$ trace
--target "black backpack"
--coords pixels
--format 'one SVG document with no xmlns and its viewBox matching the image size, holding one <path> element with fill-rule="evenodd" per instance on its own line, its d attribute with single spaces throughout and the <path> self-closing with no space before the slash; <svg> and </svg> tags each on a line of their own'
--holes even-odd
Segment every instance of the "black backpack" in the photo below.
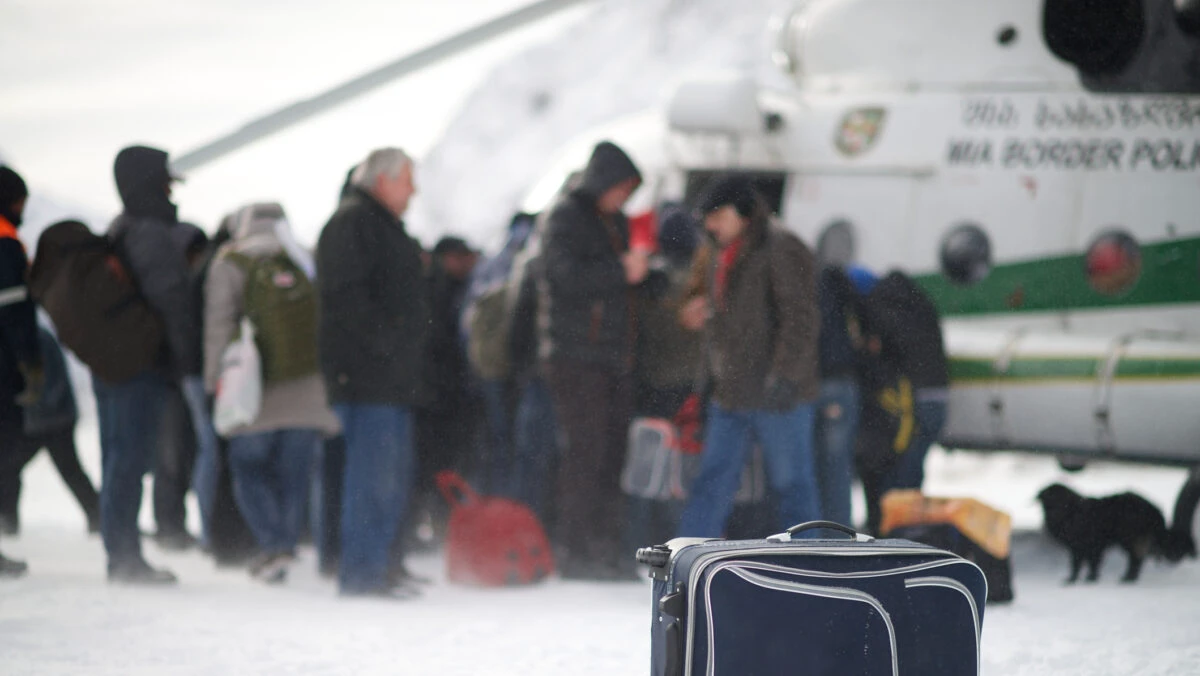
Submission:
<svg viewBox="0 0 1200 676">
<path fill-rule="evenodd" d="M 893 271 L 881 280 L 867 296 L 864 302 L 865 317 L 868 332 L 879 337 L 883 344 L 883 358 L 911 380 L 914 389 L 945 387 L 949 384 L 948 365 L 938 311 L 930 298 L 916 282 L 901 272 Z"/>
<path fill-rule="evenodd" d="M 118 255 L 114 243 L 90 231 L 85 224 L 76 221 L 64 221 L 50 226 L 40 237 L 29 286 L 32 297 L 50 316 L 54 323 L 60 343 L 69 349 L 103 381 L 113 383 L 127 381 L 159 363 L 164 345 L 164 335 L 161 321 L 139 292 L 127 267 Z"/>
</svg>

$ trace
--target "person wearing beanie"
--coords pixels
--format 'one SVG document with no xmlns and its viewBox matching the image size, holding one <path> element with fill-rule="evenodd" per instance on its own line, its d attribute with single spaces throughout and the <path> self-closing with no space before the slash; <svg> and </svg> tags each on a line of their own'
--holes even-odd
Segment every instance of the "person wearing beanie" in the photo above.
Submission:
<svg viewBox="0 0 1200 676">
<path fill-rule="evenodd" d="M 657 235 L 658 251 L 651 279 L 639 291 L 637 302 L 637 350 L 635 415 L 640 418 L 671 419 L 693 390 L 695 378 L 695 368 L 701 357 L 701 335 L 685 328 L 676 319 L 676 314 L 687 293 L 693 256 L 700 242 L 700 225 L 694 217 L 680 205 L 667 203 L 658 208 L 657 217 L 660 225 Z M 629 496 L 624 549 L 633 551 L 651 542 L 666 541 L 672 537 L 683 504 L 678 501 L 662 501 Z"/>
<path fill-rule="evenodd" d="M 784 528 L 820 517 L 813 456 L 814 405 L 819 393 L 818 356 L 819 317 L 816 287 L 816 258 L 798 237 L 772 224 L 769 209 L 748 176 L 729 173 L 714 179 L 698 204 L 711 240 L 708 252 L 697 256 L 690 298 L 680 315 L 685 326 L 705 332 L 701 391 L 708 398 L 704 447 L 698 475 L 693 482 L 679 528 L 680 536 L 722 537 L 753 436 L 761 447 L 770 485 L 777 499 L 778 526 Z M 700 409 L 697 401 L 689 401 L 684 408 Z"/>
<path fill-rule="evenodd" d="M 619 483 L 629 425 L 632 417 L 635 331 L 633 290 L 645 280 L 649 271 L 648 251 L 630 251 L 628 221 L 621 210 L 642 181 L 640 170 L 623 150 L 609 141 L 596 145 L 578 184 L 554 204 L 547 219 L 542 262 L 539 271 L 539 354 L 548 380 L 556 414 L 566 441 L 558 476 L 557 543 L 561 549 L 559 570 L 565 579 L 628 579 L 635 576 L 631 560 L 620 546 L 619 512 L 622 500 Z"/>
<path fill-rule="evenodd" d="M 12 456 L 11 449 L 17 448 L 24 437 L 23 427 L 24 421 L 23 406 L 32 404 L 40 398 L 43 376 L 35 308 L 26 287 L 29 263 L 24 246 L 18 236 L 28 192 L 25 182 L 18 173 L 6 166 L 0 166 L 0 340 L 6 348 L 0 351 L 0 469 L 5 479 L 0 489 L 13 483 L 10 478 L 19 483 L 20 465 Z M 11 560 L 0 555 L 0 577 L 13 577 L 23 575 L 28 567 L 22 562 Z M 14 533 L 17 529 L 14 496 L 12 513 L 0 513 L 0 532 Z"/>
<path fill-rule="evenodd" d="M 172 183 L 179 179 L 170 172 L 167 152 L 146 146 L 130 146 L 119 151 L 114 163 L 114 180 L 124 208 L 109 226 L 108 236 L 148 306 L 162 321 L 165 339 L 159 362 L 127 381 L 116 383 L 94 377 L 102 445 L 101 530 L 108 559 L 108 579 L 115 583 L 167 585 L 177 582 L 172 572 L 152 568 L 142 556 L 138 518 L 142 497 L 142 475 L 153 462 L 165 411 L 163 403 L 172 397 L 172 389 L 203 384 L 192 371 L 199 360 L 199 327 L 185 246 L 181 246 L 176 205 L 170 201 Z"/>
</svg>

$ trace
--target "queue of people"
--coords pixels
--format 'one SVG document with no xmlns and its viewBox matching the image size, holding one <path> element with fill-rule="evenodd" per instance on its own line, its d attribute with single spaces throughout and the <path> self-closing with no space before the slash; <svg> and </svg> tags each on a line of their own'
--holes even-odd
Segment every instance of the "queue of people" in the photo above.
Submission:
<svg viewBox="0 0 1200 676">
<path fill-rule="evenodd" d="M 133 319 L 66 332 L 79 301 L 54 283 L 87 227 L 73 222 L 53 225 L 42 238 L 32 269 L 16 233 L 27 188 L 10 168 L 0 168 L 0 534 L 15 532 L 21 469 L 41 447 L 47 448 L 107 551 L 109 581 L 169 586 L 176 576 L 144 559 L 138 525 L 143 475 L 155 474 L 156 542 L 171 549 L 198 545 L 220 557 L 229 497 L 254 544 L 245 564 L 255 580 L 283 584 L 306 536 L 317 545 L 322 573 L 336 578 L 341 595 L 409 599 L 427 583 L 404 564 L 411 549 L 438 544 L 448 520 L 432 478 L 447 468 L 465 475 L 480 491 L 524 502 L 548 525 L 562 578 L 613 581 L 637 579 L 631 549 L 673 536 L 721 537 L 735 531 L 735 497 L 748 459 L 761 456 L 770 511 L 750 517 L 749 529 L 773 531 L 813 519 L 851 522 L 851 485 L 856 469 L 866 487 L 870 529 L 877 525 L 877 501 L 887 488 L 920 486 L 924 456 L 945 419 L 946 368 L 936 312 L 917 286 L 900 272 L 878 279 L 863 269 L 823 265 L 800 239 L 779 225 L 750 176 L 734 173 L 713 179 L 692 207 L 670 203 L 631 222 L 623 212 L 643 176 L 623 149 L 604 141 L 543 214 L 516 214 L 499 253 L 484 261 L 462 238 L 445 237 L 428 252 L 406 229 L 404 216 L 415 189 L 413 160 L 397 148 L 376 149 L 348 173 L 338 204 L 311 252 L 296 244 L 282 206 L 274 203 L 249 204 L 228 215 L 212 237 L 177 218 L 167 153 L 139 145 L 120 151 L 113 170 L 124 209 L 97 243 L 134 306 L 155 320 L 152 328 L 132 334 Z M 669 419 L 694 459 L 685 502 L 661 503 L 623 495 L 620 479 L 635 418 Z M 91 369 L 98 410 L 102 467 L 98 496 L 80 467 L 74 445 L 75 404 L 55 336 L 39 328 L 35 300 L 41 301 L 65 344 Z M 238 403 L 245 344 L 254 346 L 253 406 Z M 108 344 L 152 344 L 140 360 L 89 349 L 98 334 Z M 197 541 L 186 531 L 182 497 L 191 489 L 198 499 L 202 528 Z M 25 565 L 0 557 L 0 575 L 24 574 Z"/>
</svg>

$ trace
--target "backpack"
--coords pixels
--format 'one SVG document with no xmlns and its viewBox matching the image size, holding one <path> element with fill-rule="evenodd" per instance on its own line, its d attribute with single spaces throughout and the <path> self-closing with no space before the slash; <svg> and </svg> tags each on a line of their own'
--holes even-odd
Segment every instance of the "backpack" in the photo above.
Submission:
<svg viewBox="0 0 1200 676">
<path fill-rule="evenodd" d="M 467 343 L 467 355 L 470 365 L 479 376 L 486 380 L 503 380 L 513 372 L 509 338 L 512 326 L 512 316 L 509 305 L 508 284 L 500 283 L 493 285 L 473 300 L 466 312 L 465 321 L 468 338 Z"/>
<path fill-rule="evenodd" d="M 914 389 L 946 387 L 949 381 L 947 360 L 937 308 L 922 288 L 912 279 L 900 272 L 891 272 L 876 284 L 874 288 L 865 298 L 865 318 L 868 330 L 882 340 L 885 358 L 911 380 Z"/>
<path fill-rule="evenodd" d="M 116 384 L 129 380 L 160 362 L 164 346 L 164 333 L 161 320 L 141 295 L 126 265 L 117 253 L 117 243 L 91 232 L 86 225 L 77 221 L 64 221 L 51 226 L 39 238 L 36 258 L 31 270 L 29 287 L 32 297 L 51 317 L 62 345 L 69 349 L 103 381 Z"/>
<path fill-rule="evenodd" d="M 236 252 L 225 254 L 228 260 L 246 273 L 246 280 L 243 294 L 244 314 L 254 327 L 256 344 L 261 358 L 263 383 L 271 383 L 292 380 L 315 374 L 319 369 L 317 346 L 318 309 L 315 285 L 285 251 L 256 257 Z"/>
</svg>

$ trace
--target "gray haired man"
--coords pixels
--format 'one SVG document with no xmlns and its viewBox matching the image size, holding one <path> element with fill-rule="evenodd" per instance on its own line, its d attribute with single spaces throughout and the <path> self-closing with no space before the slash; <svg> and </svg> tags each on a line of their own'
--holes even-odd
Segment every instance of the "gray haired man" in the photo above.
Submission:
<svg viewBox="0 0 1200 676">
<path fill-rule="evenodd" d="M 410 598 L 416 590 L 389 583 L 389 549 L 406 508 L 414 471 L 412 408 L 424 400 L 422 377 L 429 312 L 423 279 L 422 251 L 418 242 L 407 234 L 402 217 L 414 192 L 412 160 L 400 149 L 388 148 L 373 151 L 353 172 L 341 203 L 322 231 L 317 248 L 317 281 L 321 310 L 319 329 L 320 362 L 332 406 L 342 423 L 346 444 L 339 577 L 341 594 Z"/>
</svg>

